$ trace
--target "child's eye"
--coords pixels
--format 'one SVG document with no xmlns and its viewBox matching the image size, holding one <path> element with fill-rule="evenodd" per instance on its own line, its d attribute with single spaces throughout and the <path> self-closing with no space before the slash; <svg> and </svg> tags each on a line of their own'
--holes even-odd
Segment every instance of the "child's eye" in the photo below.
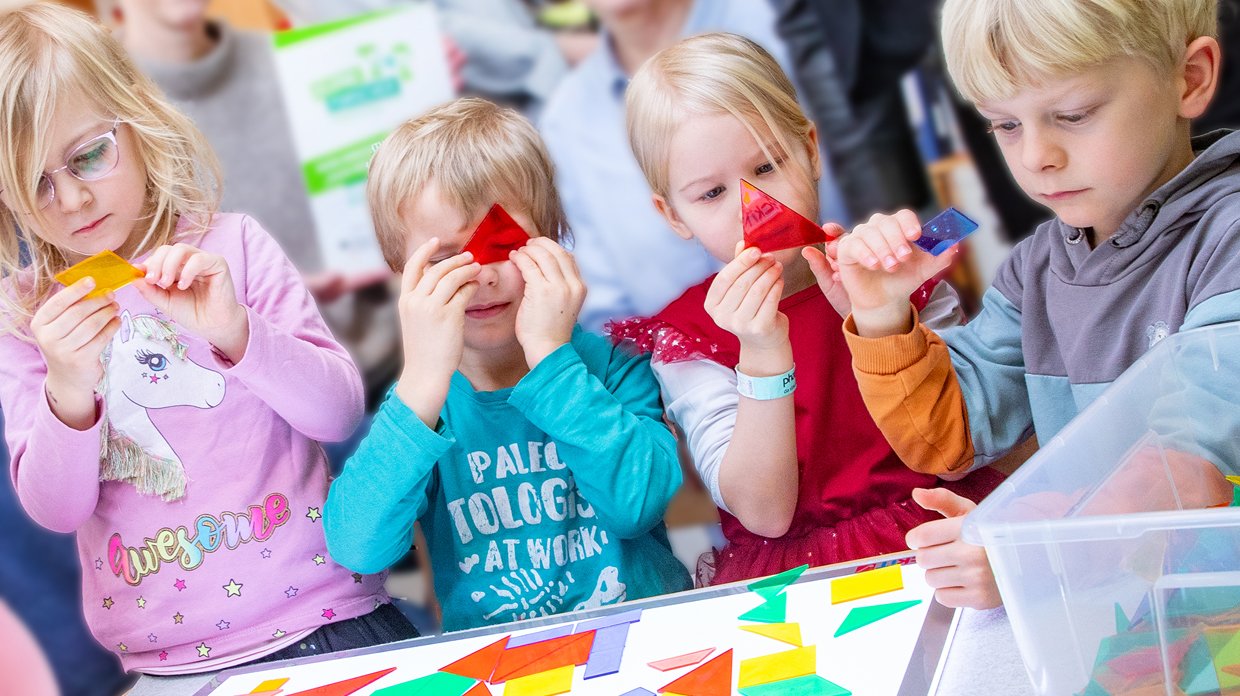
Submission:
<svg viewBox="0 0 1240 696">
<path fill-rule="evenodd" d="M 775 165 L 769 162 L 761 165 L 756 168 L 755 171 L 756 174 L 760 175 L 772 172 L 775 170 Z"/>
<path fill-rule="evenodd" d="M 993 121 L 986 125 L 987 133 L 995 133 L 1010 134 L 1016 131 L 1020 125 L 1018 121 L 1001 121 L 997 122 Z"/>
<path fill-rule="evenodd" d="M 723 194 L 726 189 L 722 186 L 716 186 L 702 195 L 701 199 L 714 200 Z"/>
<path fill-rule="evenodd" d="M 1085 122 L 1088 118 L 1090 114 L 1089 112 L 1081 112 L 1079 113 L 1073 113 L 1061 114 L 1057 117 L 1060 122 L 1072 125 L 1076 125 Z"/>
</svg>

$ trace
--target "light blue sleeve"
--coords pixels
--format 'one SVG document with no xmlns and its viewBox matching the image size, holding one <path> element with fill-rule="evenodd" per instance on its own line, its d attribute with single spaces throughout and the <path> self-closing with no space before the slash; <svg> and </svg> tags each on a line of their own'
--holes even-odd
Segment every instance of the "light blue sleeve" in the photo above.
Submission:
<svg viewBox="0 0 1240 696">
<path fill-rule="evenodd" d="M 382 571 L 403 557 L 411 547 L 414 524 L 429 506 L 429 493 L 434 484 L 436 463 L 453 446 L 453 438 L 445 430 L 431 431 L 391 390 L 375 417 L 370 431 L 330 488 L 323 514 L 323 521 L 328 549 L 336 562 L 356 572 L 368 574 Z"/>
<path fill-rule="evenodd" d="M 601 337 L 579 335 L 569 344 L 563 345 L 542 361 L 514 388 L 508 400 L 536 426 L 554 438 L 580 492 L 592 504 L 599 519 L 613 533 L 622 538 L 634 538 L 646 533 L 659 524 L 682 479 L 674 436 L 663 420 L 657 383 L 650 369 L 648 356 L 635 356 L 609 346 Z M 602 380 L 589 371 L 578 350 L 612 351 Z"/>
<path fill-rule="evenodd" d="M 974 467 L 990 463 L 1027 438 L 1033 432 L 1033 417 L 1026 379 L 1026 371 L 1022 349 L 1021 315 L 1017 307 L 996 289 L 990 288 L 983 297 L 983 308 L 979 315 L 965 326 L 943 330 L 939 332 L 949 348 L 952 362 L 966 405 L 975 454 Z"/>
</svg>

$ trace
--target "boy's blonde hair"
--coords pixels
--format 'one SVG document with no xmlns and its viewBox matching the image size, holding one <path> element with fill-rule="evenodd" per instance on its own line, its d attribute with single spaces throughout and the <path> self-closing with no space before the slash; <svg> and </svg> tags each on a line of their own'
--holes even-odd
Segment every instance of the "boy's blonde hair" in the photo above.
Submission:
<svg viewBox="0 0 1240 696">
<path fill-rule="evenodd" d="M 523 207 L 529 212 L 541 235 L 558 242 L 569 234 L 568 226 L 554 182 L 554 167 L 539 135 L 531 123 L 517 112 L 478 98 L 462 98 L 434 109 L 401 125 L 380 144 L 368 168 L 367 197 L 378 240 L 387 264 L 396 272 L 402 272 L 406 259 L 407 233 L 400 215 L 400 208 L 419 194 L 433 180 L 445 198 L 460 211 L 467 213 L 487 209 L 495 203 Z"/>
<path fill-rule="evenodd" d="M 686 39 L 656 54 L 642 66 L 629 84 L 626 97 L 626 119 L 631 148 L 653 192 L 667 200 L 669 192 L 670 138 L 687 115 L 730 114 L 742 122 L 768 157 L 772 156 L 770 138 L 787 157 L 786 161 L 801 161 L 790 156 L 809 144 L 813 125 L 801 109 L 793 84 L 770 54 L 753 41 L 731 33 L 709 33 Z M 815 172 L 802 170 L 801 184 L 814 191 Z"/>
<path fill-rule="evenodd" d="M 139 254 L 173 240 L 179 216 L 192 223 L 192 231 L 204 232 L 217 206 L 219 171 L 214 155 L 192 122 L 167 103 L 158 89 L 134 66 L 121 46 L 93 17 L 56 3 L 37 2 L 0 14 L 0 162 L 0 188 L 19 211 L 0 206 L 0 276 L 12 278 L 24 270 L 31 274 L 0 295 L 10 313 L 7 331 L 25 327 L 34 310 L 51 292 L 53 275 L 70 264 L 64 251 L 32 234 L 26 223 L 46 224 L 34 193 L 43 167 L 43 156 L 50 146 L 46 132 L 66 94 L 79 93 L 111 118 L 116 118 L 133 134 L 138 152 L 121 152 L 121 158 L 133 157 L 145 167 L 144 235 L 133 253 Z"/>
<path fill-rule="evenodd" d="M 948 69 L 961 95 L 975 103 L 1007 99 L 1020 88 L 1044 83 L 1047 79 L 1073 75 L 1118 57 L 1139 58 L 1164 75 L 1176 69 L 1188 44 L 1201 36 L 1216 36 L 1218 0 L 947 0 L 943 8 L 942 39 Z"/>
</svg>

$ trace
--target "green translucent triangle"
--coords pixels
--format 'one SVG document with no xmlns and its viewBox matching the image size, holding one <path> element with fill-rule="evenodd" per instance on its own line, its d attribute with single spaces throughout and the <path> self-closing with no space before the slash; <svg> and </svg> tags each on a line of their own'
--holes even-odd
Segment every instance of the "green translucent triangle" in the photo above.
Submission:
<svg viewBox="0 0 1240 696">
<path fill-rule="evenodd" d="M 893 615 L 921 603 L 921 600 L 911 600 L 909 601 L 883 604 L 865 607 L 857 607 L 852 609 L 833 636 L 838 637 Z"/>
<path fill-rule="evenodd" d="M 1129 619 L 1118 602 L 1114 604 L 1116 628 L 1116 634 L 1128 632 L 1130 626 Z"/>
<path fill-rule="evenodd" d="M 748 589 L 768 600 L 781 593 L 788 586 L 795 582 L 804 571 L 808 569 L 810 565 L 807 564 L 791 569 L 755 582 L 748 585 Z"/>
<path fill-rule="evenodd" d="M 779 594 L 768 599 L 762 604 L 738 617 L 741 620 L 769 623 L 783 623 L 786 619 L 787 594 Z"/>
<path fill-rule="evenodd" d="M 439 696 L 461 696 L 478 682 L 475 679 L 445 672 L 438 672 L 431 675 L 385 688 L 375 692 L 373 696 Z"/>
<path fill-rule="evenodd" d="M 743 696 L 851 696 L 851 691 L 816 674 L 743 688 L 738 691 Z"/>
<path fill-rule="evenodd" d="M 1110 692 L 1106 691 L 1097 681 L 1091 679 L 1085 690 L 1077 696 L 1111 696 Z"/>
</svg>

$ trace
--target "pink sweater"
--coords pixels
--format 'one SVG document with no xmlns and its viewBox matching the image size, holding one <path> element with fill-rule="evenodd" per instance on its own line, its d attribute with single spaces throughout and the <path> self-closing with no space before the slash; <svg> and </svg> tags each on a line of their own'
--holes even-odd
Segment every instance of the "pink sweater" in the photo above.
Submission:
<svg viewBox="0 0 1240 696">
<path fill-rule="evenodd" d="M 364 413 L 361 380 L 348 354 L 330 335 L 297 272 L 270 236 L 249 216 L 221 213 L 205 236 L 184 240 L 227 259 L 239 301 L 248 308 L 250 337 L 243 360 L 234 365 L 222 360 L 205 341 L 168 322 L 130 286 L 117 292 L 124 324 L 105 355 L 107 376 L 98 396 L 104 416 L 88 431 L 74 431 L 53 416 L 44 394 L 45 361 L 35 345 L 12 336 L 0 337 L 0 405 L 4 410 L 12 478 L 23 507 L 36 522 L 54 531 L 76 532 L 83 573 L 83 600 L 86 619 L 98 641 L 118 654 L 127 670 L 199 671 L 231 658 L 254 657 L 276 650 L 298 634 L 370 612 L 387 600 L 381 576 L 359 576 L 334 563 L 327 552 L 319 515 L 329 487 L 326 459 L 316 440 L 337 441 L 350 435 Z M 105 420 L 146 452 L 183 465 L 186 482 L 184 497 L 168 502 L 125 481 L 105 479 L 101 448 Z M 176 334 L 171 342 L 160 334 L 170 327 Z"/>
</svg>

